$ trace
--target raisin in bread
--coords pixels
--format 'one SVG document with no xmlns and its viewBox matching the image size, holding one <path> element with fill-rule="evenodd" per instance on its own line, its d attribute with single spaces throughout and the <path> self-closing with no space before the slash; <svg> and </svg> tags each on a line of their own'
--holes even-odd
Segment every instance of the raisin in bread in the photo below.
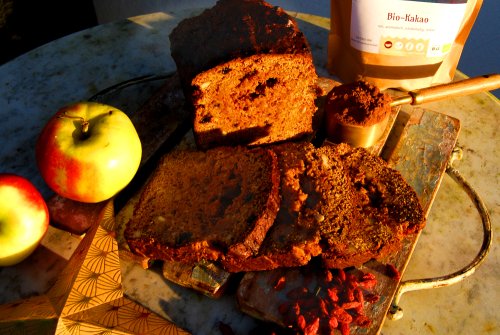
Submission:
<svg viewBox="0 0 500 335">
<path fill-rule="evenodd" d="M 204 149 L 219 145 L 232 145 L 236 144 L 255 145 L 265 144 L 303 137 L 313 133 L 313 117 L 317 109 L 315 104 L 317 77 L 309 45 L 294 19 L 278 7 L 274 7 L 261 0 L 221 0 L 198 16 L 181 21 L 170 35 L 171 54 L 176 64 L 186 97 L 194 109 L 193 128 L 198 147 Z"/>
<path fill-rule="evenodd" d="M 249 149 L 242 147 L 219 147 L 205 152 L 178 150 L 165 155 L 142 192 L 133 214 L 125 229 L 124 236 L 132 251 L 150 258 L 187 262 L 195 262 L 201 260 L 219 260 L 224 254 L 243 259 L 255 254 L 277 214 L 279 203 L 279 174 L 276 155 L 270 150 L 261 148 Z"/>
</svg>

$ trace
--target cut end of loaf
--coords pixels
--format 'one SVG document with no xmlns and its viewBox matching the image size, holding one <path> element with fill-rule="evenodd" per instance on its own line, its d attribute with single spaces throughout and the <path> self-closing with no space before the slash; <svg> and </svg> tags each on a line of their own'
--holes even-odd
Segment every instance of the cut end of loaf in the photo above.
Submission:
<svg viewBox="0 0 500 335">
<path fill-rule="evenodd" d="M 260 55 L 232 60 L 200 74 L 192 82 L 194 90 L 193 101 L 195 112 L 193 127 L 198 147 L 206 148 L 218 145 L 239 144 L 254 145 L 265 144 L 300 138 L 313 133 L 312 119 L 316 111 L 315 101 L 317 93 L 316 85 L 317 77 L 311 58 L 306 55 Z"/>
</svg>

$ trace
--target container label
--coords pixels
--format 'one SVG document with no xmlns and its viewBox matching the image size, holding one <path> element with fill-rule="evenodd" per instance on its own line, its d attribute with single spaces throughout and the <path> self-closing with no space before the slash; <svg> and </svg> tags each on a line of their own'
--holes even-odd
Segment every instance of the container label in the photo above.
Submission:
<svg viewBox="0 0 500 335">
<path fill-rule="evenodd" d="M 441 1 L 432 2 L 405 0 L 352 0 L 351 22 L 350 33 L 352 47 L 360 51 L 386 55 L 403 56 L 443 57 L 450 51 L 458 32 L 465 13 L 467 0 Z"/>
</svg>

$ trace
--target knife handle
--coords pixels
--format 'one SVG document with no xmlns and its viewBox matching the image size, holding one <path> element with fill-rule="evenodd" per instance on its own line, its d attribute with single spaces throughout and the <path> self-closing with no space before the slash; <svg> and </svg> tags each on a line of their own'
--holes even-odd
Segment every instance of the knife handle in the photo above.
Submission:
<svg viewBox="0 0 500 335">
<path fill-rule="evenodd" d="M 416 105 L 424 103 L 442 100 L 447 98 L 467 95 L 486 91 L 490 91 L 495 89 L 500 88 L 500 74 L 490 74 L 466 79 L 459 81 L 416 90 L 408 92 L 408 95 L 393 99 L 391 106 L 395 106 L 405 104 Z"/>
</svg>

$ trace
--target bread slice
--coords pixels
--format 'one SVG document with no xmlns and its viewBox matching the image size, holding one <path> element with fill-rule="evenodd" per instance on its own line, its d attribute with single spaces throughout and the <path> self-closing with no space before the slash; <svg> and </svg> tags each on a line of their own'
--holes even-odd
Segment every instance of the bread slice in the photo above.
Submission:
<svg viewBox="0 0 500 335">
<path fill-rule="evenodd" d="M 192 79 L 198 74 L 230 60 L 260 54 L 297 54 L 301 53 L 311 55 L 309 44 L 300 30 L 294 18 L 290 17 L 282 8 L 274 6 L 262 0 L 218 0 L 214 6 L 205 10 L 199 15 L 182 20 L 172 31 L 169 36 L 171 55 L 176 64 L 181 82 L 189 94 Z"/>
<path fill-rule="evenodd" d="M 246 259 L 242 261 L 228 257 L 222 258 L 222 264 L 225 269 L 231 272 L 268 270 L 280 267 L 289 267 L 307 264 L 312 256 L 318 255 L 321 251 L 319 244 L 319 232 L 320 214 L 321 208 L 317 201 L 312 201 L 308 194 L 303 191 L 301 181 L 305 176 L 313 149 L 312 145 L 305 144 L 286 143 L 278 146 L 272 146 L 272 150 L 277 153 L 280 172 L 280 185 L 281 205 L 275 221 L 260 248 L 258 255 Z M 312 196 L 317 199 L 316 195 Z"/>
<path fill-rule="evenodd" d="M 360 265 L 372 259 L 382 260 L 401 248 L 401 243 L 403 239 L 412 234 L 418 233 L 425 225 L 425 216 L 415 190 L 410 186 L 399 172 L 389 167 L 385 161 L 362 148 L 353 148 L 346 144 L 322 146 L 319 151 L 326 155 L 338 155 L 345 166 L 350 183 L 356 192 L 356 202 L 357 210 L 355 221 L 349 223 L 332 234 L 323 235 L 325 246 L 321 256 L 326 267 L 331 268 L 342 268 Z"/>
<path fill-rule="evenodd" d="M 197 145 L 202 148 L 231 144 L 259 145 L 303 138 L 313 133 L 312 121 L 316 108 L 315 104 L 316 92 L 315 88 L 316 78 L 311 58 L 303 54 L 297 55 L 285 55 L 263 54 L 232 60 L 202 73 L 195 77 L 192 83 L 194 88 L 193 103 L 195 110 L 193 128 Z"/>
<path fill-rule="evenodd" d="M 243 259 L 256 254 L 268 230 L 274 221 L 279 207 L 279 174 L 276 156 L 273 151 L 261 148 L 249 149 L 242 147 L 219 147 L 205 152 L 178 150 L 165 155 L 151 178 L 145 187 L 131 219 L 127 224 L 124 234 L 127 242 L 133 252 L 155 259 L 188 262 L 195 262 L 203 259 L 215 261 L 226 255 L 239 259 Z"/>
</svg>

